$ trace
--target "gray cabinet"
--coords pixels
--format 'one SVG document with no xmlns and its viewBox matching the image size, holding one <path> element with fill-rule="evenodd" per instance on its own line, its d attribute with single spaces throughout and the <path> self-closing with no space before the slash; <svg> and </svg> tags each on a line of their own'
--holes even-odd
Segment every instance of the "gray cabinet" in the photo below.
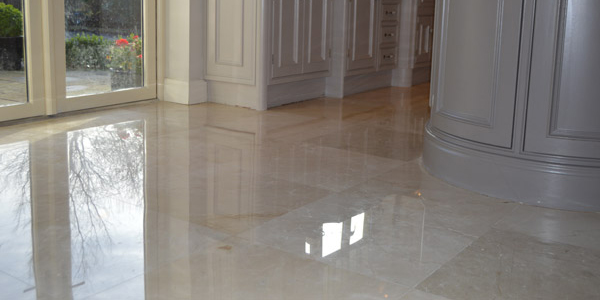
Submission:
<svg viewBox="0 0 600 300">
<path fill-rule="evenodd" d="M 534 1 L 512 0 L 438 0 L 436 10 L 436 44 L 433 65 L 435 74 L 432 85 L 432 117 L 425 130 L 423 163 L 428 171 L 450 183 L 491 196 L 513 200 L 532 205 L 571 210 L 600 211 L 600 103 L 598 95 L 600 72 L 600 0 L 542 0 Z"/>
<path fill-rule="evenodd" d="M 330 67 L 330 59 L 331 5 L 330 0 L 272 0 L 271 13 L 271 58 L 272 62 L 271 73 L 271 79 L 286 77 L 299 80 L 304 79 L 302 75 L 311 73 L 328 72 Z"/>
<path fill-rule="evenodd" d="M 512 135 L 519 54 L 520 23 L 513 20 L 521 20 L 522 8 L 522 0 L 466 0 L 456 1 L 442 0 L 437 3 L 442 6 L 440 20 L 436 27 L 436 61 L 432 85 L 433 106 L 431 123 L 435 128 L 444 128 L 445 132 L 455 136 L 487 144 L 508 148 L 512 146 Z"/>
<path fill-rule="evenodd" d="M 600 0 L 545 0 L 538 2 L 536 12 L 529 98 L 527 113 L 525 144 L 525 151 L 530 152 L 579 158 L 600 158 L 600 103 L 598 95 L 598 88 L 600 76 L 600 30 Z"/>
<path fill-rule="evenodd" d="M 348 36 L 348 46 L 347 71 L 363 70 L 370 71 L 375 71 L 377 62 L 377 47 L 376 43 L 377 39 L 377 27 L 376 19 L 377 13 L 376 0 L 349 0 L 347 32 Z"/>
</svg>

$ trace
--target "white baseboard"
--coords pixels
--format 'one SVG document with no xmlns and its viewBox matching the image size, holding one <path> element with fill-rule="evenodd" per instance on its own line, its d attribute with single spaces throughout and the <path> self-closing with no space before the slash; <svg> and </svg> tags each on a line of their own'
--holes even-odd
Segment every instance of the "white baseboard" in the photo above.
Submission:
<svg viewBox="0 0 600 300">
<path fill-rule="evenodd" d="M 190 82 L 166 78 L 165 77 L 164 92 L 164 100 L 170 102 L 189 105 L 203 103 L 208 101 L 208 85 L 206 81 L 202 80 L 195 80 Z"/>
</svg>

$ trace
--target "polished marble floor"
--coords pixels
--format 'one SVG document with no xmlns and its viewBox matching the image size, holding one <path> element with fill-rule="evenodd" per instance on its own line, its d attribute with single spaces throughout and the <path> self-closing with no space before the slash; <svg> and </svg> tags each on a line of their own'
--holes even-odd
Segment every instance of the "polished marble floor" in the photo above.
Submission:
<svg viewBox="0 0 600 300">
<path fill-rule="evenodd" d="M 378 299 L 427 300 L 545 299 L 600 299 L 600 213 L 577 213 L 526 206 L 455 188 L 425 173 L 421 161 L 423 128 L 428 118 L 428 85 L 408 89 L 388 88 L 340 99 L 317 99 L 261 112 L 213 104 L 189 106 L 155 102 L 0 127 L 0 299 Z"/>
</svg>

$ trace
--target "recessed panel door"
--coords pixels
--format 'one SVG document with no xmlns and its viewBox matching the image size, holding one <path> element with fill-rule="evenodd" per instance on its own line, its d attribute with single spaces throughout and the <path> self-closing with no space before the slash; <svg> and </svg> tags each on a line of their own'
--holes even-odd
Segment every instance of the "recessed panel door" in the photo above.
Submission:
<svg viewBox="0 0 600 300">
<path fill-rule="evenodd" d="M 330 43 L 331 39 L 330 35 L 331 29 L 331 0 L 305 0 L 304 45 L 304 62 L 303 73 L 307 73 L 328 71 L 330 67 Z"/>
<path fill-rule="evenodd" d="M 364 70 L 370 71 L 375 69 L 377 61 L 376 52 L 376 32 L 377 28 L 376 19 L 376 0 L 350 0 L 349 3 L 347 28 L 348 36 L 347 71 Z"/>
<path fill-rule="evenodd" d="M 302 74 L 303 42 L 304 26 L 303 28 L 304 10 L 304 0 L 274 0 L 272 5 L 272 78 L 284 77 L 293 75 Z"/>
<path fill-rule="evenodd" d="M 436 49 L 432 80 L 432 97 L 433 101 L 431 122 L 435 128 L 444 128 L 446 133 L 454 136 L 468 138 L 473 137 L 475 141 L 506 148 L 512 148 L 512 139 L 517 77 L 519 58 L 519 42 L 521 26 L 522 0 L 465 0 L 455 1 L 445 0 L 439 2 L 442 13 L 436 16 Z"/>
</svg>

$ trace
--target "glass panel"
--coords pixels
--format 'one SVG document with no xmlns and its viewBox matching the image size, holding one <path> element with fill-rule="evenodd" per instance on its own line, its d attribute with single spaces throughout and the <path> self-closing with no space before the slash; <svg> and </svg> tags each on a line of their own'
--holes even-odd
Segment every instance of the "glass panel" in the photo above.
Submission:
<svg viewBox="0 0 600 300">
<path fill-rule="evenodd" d="M 0 281 L 2 285 L 1 295 L 7 299 L 36 299 L 35 280 L 33 275 L 32 230 L 31 214 L 30 154 L 28 141 L 6 145 L 0 145 L 0 271 Z"/>
<path fill-rule="evenodd" d="M 67 97 L 104 93 L 143 86 L 143 63 L 142 6 L 143 0 L 65 0 L 66 49 L 67 89 Z"/>
<path fill-rule="evenodd" d="M 70 203 L 71 239 L 73 299 L 81 299 L 107 289 L 127 280 L 144 274 L 144 202 L 145 154 L 144 121 L 135 121 L 68 132 L 69 199 Z M 140 290 L 130 292 L 143 296 L 144 286 L 136 285 Z"/>
<path fill-rule="evenodd" d="M 16 105 L 27 103 L 28 99 L 27 94 L 27 84 L 26 80 L 24 46 L 24 26 L 22 9 L 23 7 L 22 0 L 0 0 L 0 107 Z"/>
</svg>

